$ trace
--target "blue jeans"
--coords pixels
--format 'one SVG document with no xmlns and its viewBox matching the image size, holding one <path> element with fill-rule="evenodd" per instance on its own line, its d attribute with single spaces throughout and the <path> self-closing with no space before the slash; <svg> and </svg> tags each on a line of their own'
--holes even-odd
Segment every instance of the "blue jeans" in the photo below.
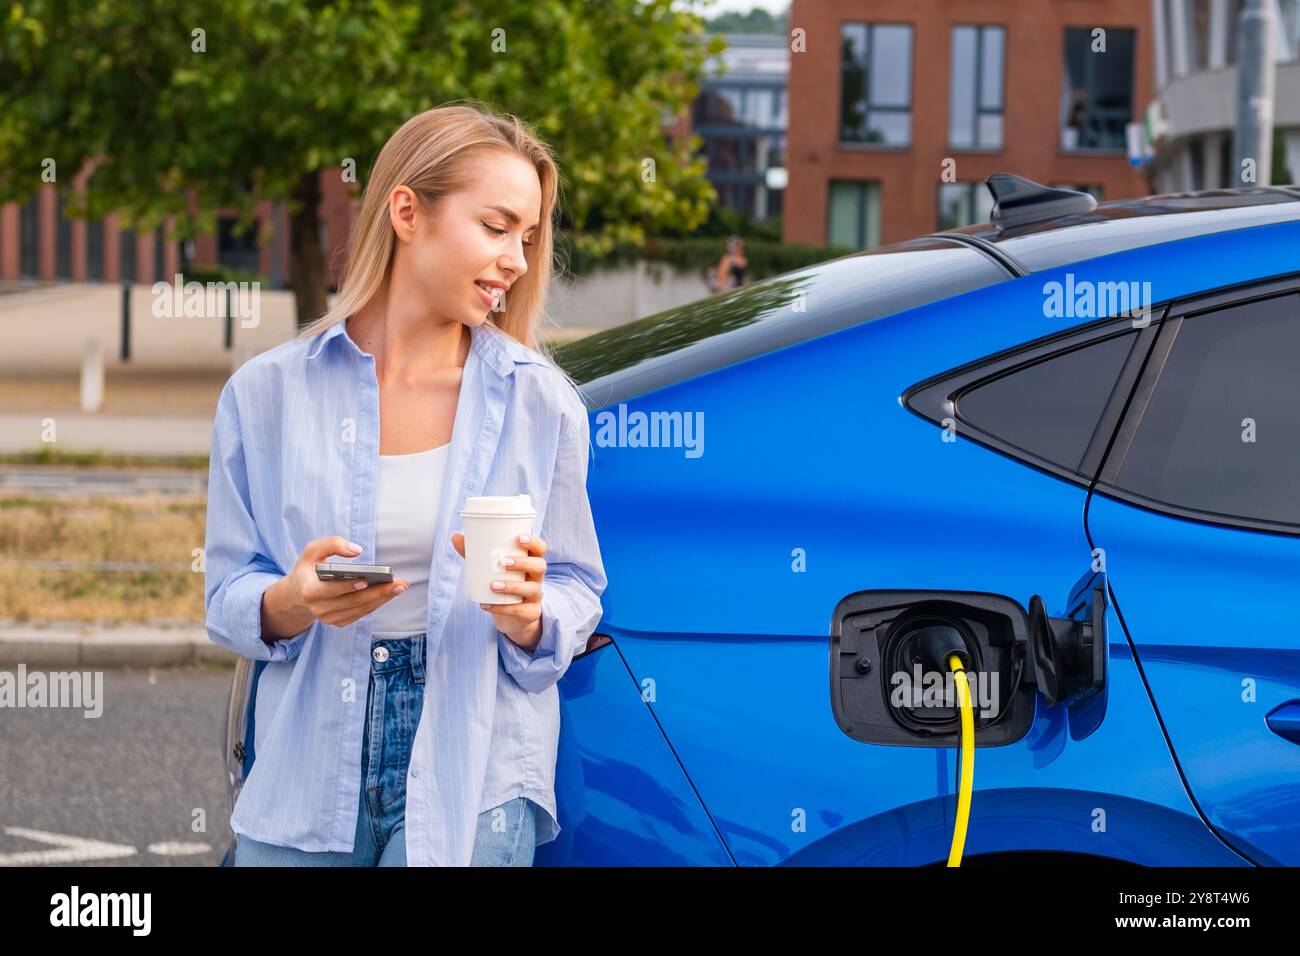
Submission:
<svg viewBox="0 0 1300 956">
<path fill-rule="evenodd" d="M 308 851 L 258 842 L 238 833 L 235 866 L 405 866 L 405 789 L 411 751 L 421 712 L 425 682 L 425 634 L 408 637 L 375 637 L 372 642 L 372 664 L 368 690 L 366 731 L 363 742 L 361 788 L 353 851 Z M 531 866 L 535 848 L 538 806 L 526 797 L 518 797 L 479 815 L 471 866 Z"/>
</svg>

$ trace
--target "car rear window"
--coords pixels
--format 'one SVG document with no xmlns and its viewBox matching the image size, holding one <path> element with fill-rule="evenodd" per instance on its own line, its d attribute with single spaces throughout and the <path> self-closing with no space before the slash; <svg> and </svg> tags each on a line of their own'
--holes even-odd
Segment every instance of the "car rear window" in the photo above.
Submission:
<svg viewBox="0 0 1300 956">
<path fill-rule="evenodd" d="M 1297 476 L 1300 472 L 1300 418 L 1295 405 L 1295 374 L 1300 365 L 1300 295 L 1293 293 L 1185 318 L 1118 473 L 1117 486 L 1151 500 L 1215 516 L 1281 524 L 1300 529 L 1300 497 L 1297 493 Z"/>
<path fill-rule="evenodd" d="M 1090 343 L 971 387 L 957 398 L 958 418 L 1019 449 L 1077 473 L 1083 457 L 1138 333 L 1132 331 Z"/>
</svg>

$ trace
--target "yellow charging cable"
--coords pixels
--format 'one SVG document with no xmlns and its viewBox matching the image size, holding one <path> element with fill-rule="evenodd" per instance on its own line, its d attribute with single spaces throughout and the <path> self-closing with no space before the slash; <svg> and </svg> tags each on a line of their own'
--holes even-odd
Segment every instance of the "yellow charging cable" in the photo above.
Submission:
<svg viewBox="0 0 1300 956">
<path fill-rule="evenodd" d="M 961 748 L 961 770 L 957 813 L 947 867 L 960 867 L 968 825 L 973 787 L 974 737 L 974 719 L 968 678 L 958 654 L 950 654 L 948 664 L 954 674 L 958 691 L 961 716 L 960 744 Z"/>
</svg>

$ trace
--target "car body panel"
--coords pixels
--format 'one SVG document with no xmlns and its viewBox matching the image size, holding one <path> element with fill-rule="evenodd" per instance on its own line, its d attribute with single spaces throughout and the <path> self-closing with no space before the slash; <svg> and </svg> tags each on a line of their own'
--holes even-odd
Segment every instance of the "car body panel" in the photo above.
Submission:
<svg viewBox="0 0 1300 956">
<path fill-rule="evenodd" d="M 614 644 L 607 644 L 574 660 L 562 680 L 561 723 L 555 786 L 560 832 L 556 839 L 536 848 L 535 866 L 670 866 L 733 865 L 718 834 L 653 717 Z"/>
<path fill-rule="evenodd" d="M 1300 539 L 1241 529 L 1218 528 L 1152 512 L 1096 494 L 1089 508 L 1089 526 L 1097 547 L 1104 548 L 1113 590 L 1181 767 L 1202 810 L 1221 835 L 1258 864 L 1296 866 L 1300 858 L 1300 746 L 1270 730 L 1265 719 L 1277 706 L 1300 698 L 1300 639 L 1294 626 L 1294 610 L 1300 607 Z"/>
<path fill-rule="evenodd" d="M 1224 255 L 1225 236 L 1205 236 L 1109 256 L 987 287 L 730 365 L 627 401 L 626 412 L 661 410 L 703 413 L 705 454 L 689 459 L 680 448 L 601 447 L 601 409 L 593 412 L 594 459 L 589 487 L 609 579 L 601 631 L 613 636 L 638 682 L 652 681 L 654 713 L 740 865 L 791 861 L 817 843 L 843 841 L 843 831 L 906 807 L 907 833 L 878 860 L 931 863 L 945 854 L 953 791 L 950 753 L 858 744 L 841 733 L 830 714 L 825 683 L 828 618 L 840 597 L 865 588 L 943 588 L 1004 593 L 1023 604 L 1039 593 L 1055 613 L 1093 557 L 1082 527 L 1086 487 L 1045 474 L 971 441 L 942 442 L 939 429 L 903 408 L 898 397 L 912 385 L 943 370 L 1091 320 L 1044 318 L 1043 285 L 1073 272 L 1076 281 L 1149 280 L 1154 302 L 1282 272 L 1276 249 L 1300 241 L 1300 225 L 1289 223 L 1233 232 L 1233 255 Z M 1205 827 L 1185 789 L 1119 626 L 1112 628 L 1108 715 L 1094 734 L 1078 741 L 1068 733 L 1070 719 L 1043 709 L 1023 742 L 978 751 L 969 853 L 1013 849 L 1064 850 L 1152 863 L 1221 865 L 1246 862 Z M 1043 824 L 1032 836 L 992 822 L 1006 817 L 993 792 L 1035 792 Z M 1111 840 L 1093 830 L 1094 817 L 1076 812 L 1081 794 L 1091 809 L 1125 808 L 1106 813 Z M 797 548 L 807 559 L 807 573 L 791 572 Z M 1161 845 L 1147 838 L 1156 831 L 1178 835 Z M 844 843 L 845 861 L 869 851 Z"/>
</svg>

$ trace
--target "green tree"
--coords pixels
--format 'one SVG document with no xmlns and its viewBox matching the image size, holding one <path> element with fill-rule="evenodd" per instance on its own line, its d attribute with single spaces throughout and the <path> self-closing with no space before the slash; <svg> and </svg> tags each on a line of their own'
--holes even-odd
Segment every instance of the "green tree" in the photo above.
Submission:
<svg viewBox="0 0 1300 956">
<path fill-rule="evenodd" d="M 324 313 L 327 282 L 325 255 L 318 238 L 319 173 L 344 174 L 350 159 L 361 181 L 385 139 L 412 114 L 454 100 L 478 100 L 522 116 L 554 147 L 561 166 L 564 225 L 583 231 L 597 209 L 601 225 L 585 242 L 604 249 L 663 228 L 688 229 L 703 221 L 715 196 L 690 140 L 673 143 L 663 135 L 663 121 L 688 105 L 697 91 L 704 59 L 723 45 L 705 37 L 702 18 L 665 0 L 426 0 L 411 4 L 381 0 L 196 0 L 144 3 L 133 0 L 27 0 L 0 14 L 0 201 L 22 200 L 39 186 L 50 159 L 66 183 L 89 161 L 97 162 L 93 192 L 70 209 L 93 218 L 115 209 L 141 229 L 174 215 L 178 240 L 214 230 L 217 209 L 232 208 L 248 226 L 258 200 L 285 200 L 290 211 L 291 274 L 300 325 Z"/>
<path fill-rule="evenodd" d="M 711 33 L 783 35 L 787 33 L 787 25 L 790 9 L 788 5 L 785 10 L 775 15 L 760 7 L 756 7 L 744 12 L 734 11 L 719 14 L 707 20 L 706 29 Z"/>
</svg>

